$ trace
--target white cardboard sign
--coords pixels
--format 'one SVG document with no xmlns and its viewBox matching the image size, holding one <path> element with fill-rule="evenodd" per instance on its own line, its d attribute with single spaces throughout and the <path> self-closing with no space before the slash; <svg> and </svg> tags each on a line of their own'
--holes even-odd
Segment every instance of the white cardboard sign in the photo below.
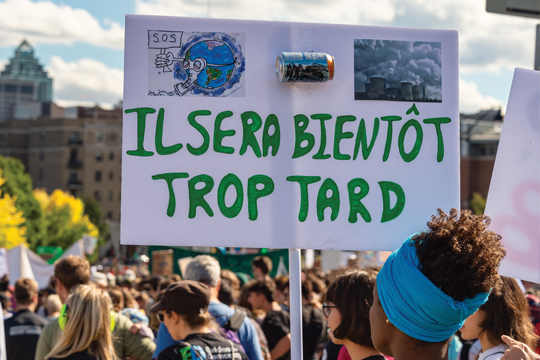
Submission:
<svg viewBox="0 0 540 360">
<path fill-rule="evenodd" d="M 126 23 L 121 240 L 123 244 L 188 245 L 359 250 L 393 250 L 410 234 L 423 228 L 437 208 L 459 207 L 459 187 L 458 40 L 456 31 L 428 30 L 376 27 L 127 15 Z M 275 72 L 276 58 L 283 52 L 314 52 L 330 54 L 335 60 L 334 80 L 318 83 L 280 83 Z"/>
<path fill-rule="evenodd" d="M 492 220 L 490 229 L 502 235 L 502 240 L 507 254 L 500 266 L 500 273 L 507 276 L 540 283 L 540 72 L 517 68 L 515 71 L 492 177 L 485 212 Z"/>
</svg>

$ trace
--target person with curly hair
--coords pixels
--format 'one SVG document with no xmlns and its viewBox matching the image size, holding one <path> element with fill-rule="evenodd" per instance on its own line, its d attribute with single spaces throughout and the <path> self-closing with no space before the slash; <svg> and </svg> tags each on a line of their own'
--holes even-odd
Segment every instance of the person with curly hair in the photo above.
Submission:
<svg viewBox="0 0 540 360">
<path fill-rule="evenodd" d="M 488 299 L 490 293 L 500 294 L 501 279 L 498 273 L 498 267 L 506 252 L 501 244 L 501 236 L 487 229 L 490 222 L 489 217 L 482 215 L 474 215 L 468 210 L 459 211 L 452 209 L 448 215 L 438 208 L 438 214 L 433 216 L 428 225 L 429 230 L 412 235 L 403 243 L 401 247 L 390 255 L 377 277 L 376 285 L 373 292 L 374 301 L 370 311 L 370 320 L 373 343 L 376 349 L 396 360 L 441 360 L 446 358 L 450 339 L 462 326 L 466 318 L 476 312 Z"/>
<path fill-rule="evenodd" d="M 351 360 L 385 360 L 382 354 L 374 348 L 371 336 L 369 314 L 370 308 L 373 303 L 373 290 L 375 285 L 377 273 L 373 271 L 368 272 L 364 271 L 353 271 L 340 276 L 330 284 L 327 290 L 327 301 L 323 305 L 323 310 L 325 318 L 328 324 L 330 338 L 333 343 L 345 345 Z"/>
<path fill-rule="evenodd" d="M 515 340 L 525 344 L 532 348 L 536 348 L 538 341 L 538 336 L 534 333 L 534 328 L 529 316 L 529 310 L 527 301 L 518 284 L 514 279 L 502 276 L 503 284 L 500 294 L 491 294 L 487 302 L 480 307 L 479 310 L 468 318 L 461 329 L 461 337 L 466 340 L 479 339 L 482 346 L 481 353 L 475 358 L 479 360 L 499 360 L 505 353 L 508 347 L 501 339 L 501 335 L 507 335 L 511 337 Z"/>
</svg>

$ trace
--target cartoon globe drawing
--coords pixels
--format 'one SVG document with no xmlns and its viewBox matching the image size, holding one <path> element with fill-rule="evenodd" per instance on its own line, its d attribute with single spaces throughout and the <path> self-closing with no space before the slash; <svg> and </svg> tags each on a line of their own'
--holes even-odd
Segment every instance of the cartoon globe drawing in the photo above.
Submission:
<svg viewBox="0 0 540 360">
<path fill-rule="evenodd" d="M 225 42 L 217 40 L 209 40 L 196 43 L 187 50 L 184 58 L 180 64 L 190 79 L 194 75 L 198 75 L 194 84 L 206 89 L 211 89 L 220 87 L 227 83 L 231 77 L 234 71 L 235 59 L 232 50 Z"/>
</svg>

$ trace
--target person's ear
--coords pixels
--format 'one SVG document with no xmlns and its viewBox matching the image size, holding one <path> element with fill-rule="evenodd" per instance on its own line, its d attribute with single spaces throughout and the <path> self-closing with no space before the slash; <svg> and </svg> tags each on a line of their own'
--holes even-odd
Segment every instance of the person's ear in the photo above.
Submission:
<svg viewBox="0 0 540 360">
<path fill-rule="evenodd" d="M 32 303 L 33 303 L 37 304 L 38 302 L 38 298 L 39 298 L 37 293 L 33 295 L 32 299 Z"/>
<path fill-rule="evenodd" d="M 221 282 L 222 282 L 221 278 L 220 278 L 217 283 L 216 288 L 217 292 L 219 293 L 220 288 L 221 286 Z"/>
<path fill-rule="evenodd" d="M 180 324 L 182 320 L 181 316 L 177 313 L 173 311 L 171 313 L 171 320 L 172 320 L 174 324 Z"/>
</svg>

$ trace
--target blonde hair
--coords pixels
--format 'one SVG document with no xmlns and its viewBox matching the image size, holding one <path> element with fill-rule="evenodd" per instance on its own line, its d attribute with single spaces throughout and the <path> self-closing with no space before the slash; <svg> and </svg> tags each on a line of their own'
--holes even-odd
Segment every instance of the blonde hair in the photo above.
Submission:
<svg viewBox="0 0 540 360">
<path fill-rule="evenodd" d="M 50 315 L 54 314 L 60 311 L 62 306 L 62 302 L 57 294 L 52 294 L 47 297 L 47 298 L 44 305 L 47 312 Z"/>
<path fill-rule="evenodd" d="M 116 358 L 113 346 L 111 331 L 111 323 L 110 314 L 112 306 L 110 298 L 107 292 L 92 284 L 88 285 L 81 285 L 74 288 L 67 301 L 68 308 L 67 321 L 64 329 L 59 340 L 51 351 L 45 358 L 48 359 L 53 357 L 64 358 L 75 353 L 87 350 L 91 354 L 95 356 L 97 360 L 112 360 Z"/>
</svg>

